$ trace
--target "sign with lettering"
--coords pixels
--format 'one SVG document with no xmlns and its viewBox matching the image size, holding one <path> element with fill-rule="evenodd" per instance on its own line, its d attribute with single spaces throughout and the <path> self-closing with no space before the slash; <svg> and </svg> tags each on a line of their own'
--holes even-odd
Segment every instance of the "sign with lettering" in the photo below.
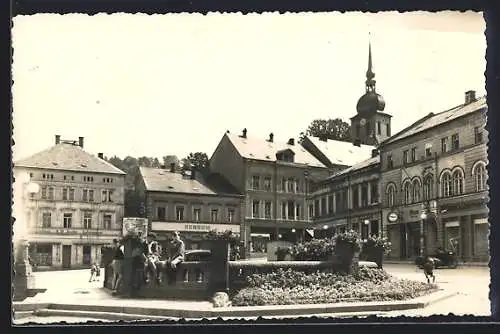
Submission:
<svg viewBox="0 0 500 334">
<path fill-rule="evenodd" d="M 240 225 L 234 224 L 214 224 L 183 222 L 153 222 L 151 227 L 153 231 L 168 231 L 191 232 L 200 232 L 205 233 L 214 230 L 218 232 L 225 232 L 229 230 L 233 233 L 238 234 L 240 233 Z"/>
<path fill-rule="evenodd" d="M 388 214 L 387 218 L 389 222 L 396 222 L 398 219 L 399 218 L 397 213 L 396 212 L 392 212 Z"/>
<path fill-rule="evenodd" d="M 124 236 L 132 232 L 134 232 L 138 234 L 140 233 L 144 236 L 146 236 L 148 232 L 148 223 L 146 218 L 129 217 L 125 217 L 124 219 L 123 217 L 123 236 Z"/>
</svg>

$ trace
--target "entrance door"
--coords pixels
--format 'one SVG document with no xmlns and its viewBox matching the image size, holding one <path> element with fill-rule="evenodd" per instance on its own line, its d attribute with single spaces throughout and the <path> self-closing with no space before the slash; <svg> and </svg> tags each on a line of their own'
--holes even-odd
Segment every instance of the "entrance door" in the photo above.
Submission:
<svg viewBox="0 0 500 334">
<path fill-rule="evenodd" d="M 63 245 L 62 252 L 62 268 L 65 269 L 70 269 L 71 267 L 71 245 Z"/>
<path fill-rule="evenodd" d="M 406 259 L 407 255 L 407 237 L 408 239 L 407 232 L 407 225 L 405 224 L 400 224 L 400 229 L 401 233 L 400 238 L 401 242 L 400 249 L 401 259 Z"/>
<path fill-rule="evenodd" d="M 83 248 L 83 264 L 86 265 L 90 265 L 91 263 L 91 246 L 89 245 L 84 245 Z"/>
</svg>

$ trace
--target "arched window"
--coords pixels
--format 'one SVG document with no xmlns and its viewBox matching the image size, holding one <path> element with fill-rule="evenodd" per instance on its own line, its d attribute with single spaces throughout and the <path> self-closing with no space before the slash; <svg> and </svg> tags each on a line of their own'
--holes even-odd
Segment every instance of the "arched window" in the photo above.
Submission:
<svg viewBox="0 0 500 334">
<path fill-rule="evenodd" d="M 430 200 L 434 197 L 433 194 L 433 182 L 433 175 L 429 174 L 430 175 L 425 176 L 423 186 L 423 196 L 426 201 Z"/>
<path fill-rule="evenodd" d="M 416 203 L 421 201 L 421 186 L 420 181 L 419 179 L 415 179 L 413 182 L 413 202 Z"/>
<path fill-rule="evenodd" d="M 404 202 L 404 204 L 410 204 L 411 202 L 411 197 L 412 191 L 411 182 L 407 181 L 406 181 L 403 186 Z"/>
<path fill-rule="evenodd" d="M 453 172 L 452 180 L 453 186 L 452 191 L 452 195 L 455 196 L 463 194 L 463 189 L 464 179 L 462 170 L 458 169 Z"/>
<path fill-rule="evenodd" d="M 476 190 L 477 192 L 481 191 L 486 190 L 487 184 L 486 180 L 487 178 L 486 171 L 486 167 L 484 163 L 482 162 L 478 162 L 473 168 L 473 174 L 475 182 Z"/>
<path fill-rule="evenodd" d="M 441 196 L 444 197 L 450 197 L 452 194 L 452 180 L 451 176 L 449 172 L 444 172 L 441 178 Z"/>
<path fill-rule="evenodd" d="M 387 187 L 387 192 L 386 190 L 387 195 L 387 199 L 388 207 L 394 207 L 395 203 L 395 192 L 396 190 L 394 184 L 389 184 Z"/>
</svg>

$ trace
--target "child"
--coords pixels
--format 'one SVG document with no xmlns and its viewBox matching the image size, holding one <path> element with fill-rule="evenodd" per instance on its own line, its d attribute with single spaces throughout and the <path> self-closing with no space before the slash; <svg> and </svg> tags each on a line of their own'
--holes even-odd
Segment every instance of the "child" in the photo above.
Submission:
<svg viewBox="0 0 500 334">
<path fill-rule="evenodd" d="M 424 273 L 428 283 L 430 283 L 430 278 L 432 278 L 432 283 L 434 283 L 436 278 L 434 274 L 435 265 L 433 259 L 429 257 L 426 257 L 423 265 Z"/>
<path fill-rule="evenodd" d="M 99 264 L 97 263 L 93 264 L 95 265 L 96 275 L 96 281 L 100 281 L 100 275 L 101 269 Z"/>
<path fill-rule="evenodd" d="M 90 268 L 91 275 L 89 279 L 89 282 L 95 281 L 95 278 L 97 274 L 97 267 L 96 263 L 93 263 Z"/>
</svg>

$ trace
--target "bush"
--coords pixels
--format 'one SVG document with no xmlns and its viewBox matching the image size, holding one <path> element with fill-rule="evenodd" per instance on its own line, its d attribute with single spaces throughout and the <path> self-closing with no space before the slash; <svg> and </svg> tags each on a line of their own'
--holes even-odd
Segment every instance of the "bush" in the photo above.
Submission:
<svg viewBox="0 0 500 334">
<path fill-rule="evenodd" d="M 298 243 L 294 245 L 290 248 L 290 253 L 294 260 L 303 261 L 326 261 L 330 256 L 334 254 L 335 243 L 333 238 L 327 238 L 325 239 L 314 239 L 310 241 L 306 242 Z"/>
<path fill-rule="evenodd" d="M 236 306 L 303 304 L 328 303 L 358 301 L 385 301 L 411 299 L 436 290 L 436 285 L 394 278 L 383 270 L 374 268 L 361 268 L 356 275 L 349 275 L 317 272 L 309 275 L 291 270 L 279 270 L 270 274 L 252 275 L 247 279 L 248 287 L 241 290 L 233 297 L 232 304 Z"/>
<path fill-rule="evenodd" d="M 238 260 L 240 257 L 240 251 L 241 241 L 239 237 L 235 234 L 228 230 L 224 232 L 217 232 L 216 230 L 212 230 L 202 236 L 204 240 L 228 240 L 230 247 L 230 260 Z"/>
</svg>

